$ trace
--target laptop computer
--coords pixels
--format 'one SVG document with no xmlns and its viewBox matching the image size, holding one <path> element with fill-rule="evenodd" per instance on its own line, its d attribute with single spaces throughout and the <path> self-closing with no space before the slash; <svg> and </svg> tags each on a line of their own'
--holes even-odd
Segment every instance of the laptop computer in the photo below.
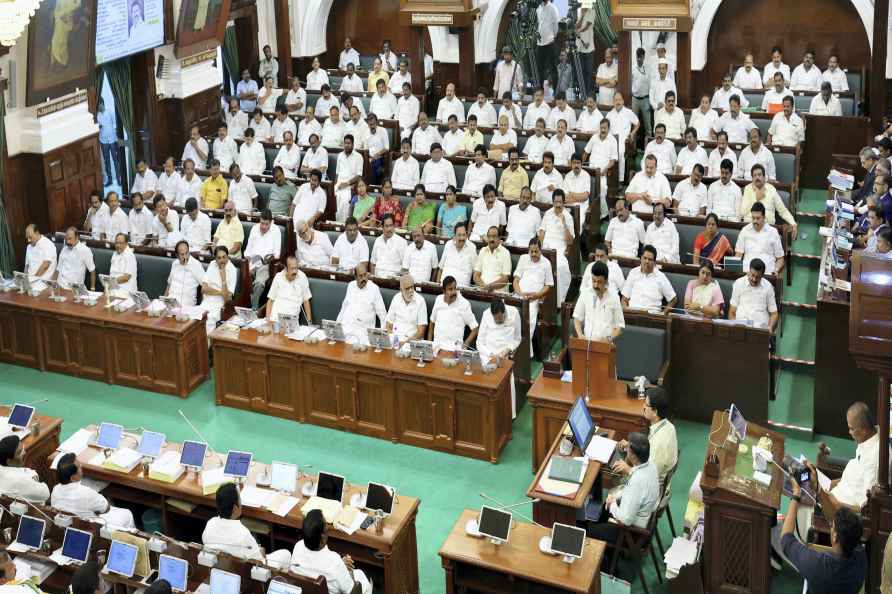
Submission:
<svg viewBox="0 0 892 594">
<path fill-rule="evenodd" d="M 123 436 L 123 426 L 116 424 L 104 422 L 100 424 L 95 441 L 95 445 L 104 449 L 118 449 Z"/>
<path fill-rule="evenodd" d="M 581 558 L 586 536 L 585 530 L 577 527 L 559 523 L 555 523 L 552 528 L 551 543 L 551 548 L 552 552 L 564 555 L 573 558 Z"/>
<path fill-rule="evenodd" d="M 113 573 L 130 578 L 134 575 L 138 552 L 137 546 L 125 543 L 120 541 L 112 540 L 109 550 L 105 570 L 106 572 Z"/>
<path fill-rule="evenodd" d="M 270 474 L 270 486 L 273 490 L 289 493 L 293 493 L 296 488 L 298 476 L 298 466 L 293 464 L 281 462 L 273 461 L 271 465 Z"/>
<path fill-rule="evenodd" d="M 208 445 L 202 442 L 188 441 L 183 442 L 180 461 L 180 465 L 187 467 L 200 470 L 203 466 Z"/>
<path fill-rule="evenodd" d="M 477 527 L 479 532 L 495 541 L 503 542 L 507 542 L 511 527 L 513 517 L 511 513 L 486 506 L 482 506 Z"/>
<path fill-rule="evenodd" d="M 241 578 L 239 575 L 218 569 L 212 568 L 210 574 L 210 594 L 240 594 L 240 588 Z"/>
<path fill-rule="evenodd" d="M 338 502 L 342 502 L 345 480 L 343 476 L 333 474 L 324 472 L 320 472 L 318 478 L 316 496 Z"/>
<path fill-rule="evenodd" d="M 395 494 L 395 489 L 389 486 L 372 482 L 369 482 L 367 490 L 365 508 L 369 510 L 380 511 L 387 517 L 392 513 Z"/>
<path fill-rule="evenodd" d="M 71 562 L 80 564 L 85 563 L 89 554 L 92 541 L 92 534 L 88 532 L 68 527 L 65 531 L 62 546 L 61 555 Z"/>
<path fill-rule="evenodd" d="M 35 412 L 35 407 L 17 403 L 13 407 L 8 417 L 7 424 L 12 427 L 19 429 L 26 429 L 30 424 Z"/>
<path fill-rule="evenodd" d="M 30 550 L 38 550 L 42 547 L 46 526 L 46 521 L 31 516 L 23 515 L 20 519 L 16 535 L 15 543 L 9 548 L 27 551 Z"/>
<path fill-rule="evenodd" d="M 183 592 L 187 591 L 188 564 L 185 560 L 167 555 L 161 554 L 158 559 L 158 579 L 165 579 L 170 585 L 172 590 L 176 592 Z"/>
<path fill-rule="evenodd" d="M 224 466 L 224 475 L 228 477 L 242 479 L 247 477 L 253 457 L 253 454 L 249 452 L 236 451 L 230 450 L 227 454 Z"/>
<path fill-rule="evenodd" d="M 583 397 L 578 397 L 568 415 L 568 422 L 573 435 L 574 440 L 582 452 L 585 451 L 595 432 L 595 426 L 593 420 Z"/>
<path fill-rule="evenodd" d="M 160 457 L 161 451 L 165 442 L 166 438 L 165 434 L 151 431 L 143 431 L 138 446 L 138 453 L 146 457 L 155 458 Z"/>
</svg>

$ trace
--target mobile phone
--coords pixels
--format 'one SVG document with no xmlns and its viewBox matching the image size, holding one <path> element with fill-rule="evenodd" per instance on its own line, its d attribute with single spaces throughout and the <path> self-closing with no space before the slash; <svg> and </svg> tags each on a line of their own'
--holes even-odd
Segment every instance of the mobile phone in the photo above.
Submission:
<svg viewBox="0 0 892 594">
<path fill-rule="evenodd" d="M 804 470 L 800 471 L 798 477 L 798 481 L 800 485 L 808 484 L 811 478 L 811 474 L 810 469 L 806 467 Z"/>
<path fill-rule="evenodd" d="M 361 529 L 367 529 L 371 527 L 374 522 L 374 518 L 372 516 L 368 516 L 362 523 L 361 525 Z"/>
<path fill-rule="evenodd" d="M 143 583 L 150 585 L 158 579 L 158 570 L 152 570 L 150 574 L 146 577 Z"/>
</svg>

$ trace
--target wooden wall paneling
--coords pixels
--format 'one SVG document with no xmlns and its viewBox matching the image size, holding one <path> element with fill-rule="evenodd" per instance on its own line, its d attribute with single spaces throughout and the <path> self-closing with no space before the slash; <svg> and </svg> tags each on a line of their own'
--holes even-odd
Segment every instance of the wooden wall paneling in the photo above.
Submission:
<svg viewBox="0 0 892 594">
<path fill-rule="evenodd" d="M 89 203 L 89 192 L 103 187 L 99 162 L 99 152 L 98 135 L 93 135 L 49 152 L 43 156 L 43 178 L 46 184 L 45 197 L 47 216 L 47 231 L 61 230 L 70 225 L 76 226 L 81 223 Z M 28 200 L 40 199 L 39 196 L 29 195 Z"/>
<path fill-rule="evenodd" d="M 289 80 L 294 74 L 291 56 L 291 36 L 289 4 L 287 0 L 275 0 L 274 4 L 276 24 L 277 46 L 277 53 L 280 67 L 279 70 L 279 77 L 283 84 L 286 88 L 290 86 Z"/>
<path fill-rule="evenodd" d="M 838 0 L 786 0 L 780 3 L 773 0 L 724 0 L 714 18 L 707 46 L 708 60 L 701 77 L 697 77 L 695 96 L 707 92 L 711 94 L 731 65 L 742 64 L 745 53 L 753 53 L 757 67 L 761 70 L 770 59 L 770 51 L 773 46 L 780 46 L 784 52 L 784 61 L 792 68 L 799 64 L 805 51 L 810 48 L 816 51 L 816 63 L 823 70 L 831 53 L 838 53 L 843 68 L 871 68 L 870 46 L 858 13 L 851 2 Z"/>
<path fill-rule="evenodd" d="M 889 0 L 874 0 L 873 47 L 882 49 L 875 52 L 871 58 L 870 71 L 875 74 L 873 78 L 874 84 L 870 84 L 869 104 L 876 107 L 870 111 L 872 125 L 876 129 L 880 128 L 883 117 L 886 113 L 886 106 L 890 105 L 886 98 L 885 88 L 888 83 L 885 76 L 887 52 L 882 50 L 887 49 Z"/>
<path fill-rule="evenodd" d="M 155 64 L 154 49 L 131 56 L 131 80 L 132 88 L 139 91 L 133 93 L 132 101 L 135 135 L 134 147 L 136 160 L 143 159 L 150 163 L 160 163 L 169 151 L 169 137 L 165 120 L 165 111 L 160 107 L 155 84 Z"/>
<path fill-rule="evenodd" d="M 49 224 L 47 205 L 46 185 L 44 178 L 43 159 L 41 155 L 25 153 L 7 159 L 6 167 L 4 200 L 15 253 L 16 269 L 23 269 L 26 248 L 25 229 L 26 225 L 33 222 L 46 232 Z"/>
<path fill-rule="evenodd" d="M 159 156 L 163 158 L 171 154 L 176 160 L 181 156 L 183 147 L 188 139 L 191 126 L 198 126 L 202 136 L 215 136 L 220 118 L 220 88 L 213 87 L 195 95 L 182 99 L 175 98 L 164 99 L 160 102 L 163 110 L 169 142 L 167 148 Z M 155 136 L 166 136 L 162 134 Z"/>
<path fill-rule="evenodd" d="M 237 40 L 239 65 L 240 70 L 248 67 L 256 79 L 262 48 L 259 48 L 257 11 L 255 3 L 246 4 L 240 3 L 234 3 L 230 13 L 230 18 L 234 23 Z M 234 79 L 239 81 L 240 73 L 231 73 Z M 278 55 L 276 49 L 272 47 L 274 56 Z M 282 69 L 282 62 L 280 58 L 280 73 Z"/>
<path fill-rule="evenodd" d="M 804 151 L 800 160 L 801 167 L 799 183 L 801 187 L 812 188 L 826 186 L 826 176 L 832 165 L 833 154 L 844 154 L 857 155 L 863 147 L 872 143 L 872 138 L 870 121 L 863 117 L 834 117 L 803 114 L 806 126 L 806 139 L 803 145 Z"/>
<path fill-rule="evenodd" d="M 361 54 L 366 55 L 378 54 L 383 39 L 390 39 L 393 52 L 408 52 L 412 42 L 411 28 L 398 25 L 399 0 L 340 0 L 334 4 L 329 14 L 326 36 L 326 44 L 327 50 L 321 59 L 324 66 L 336 67 L 345 37 L 350 37 L 354 48 Z"/>
</svg>

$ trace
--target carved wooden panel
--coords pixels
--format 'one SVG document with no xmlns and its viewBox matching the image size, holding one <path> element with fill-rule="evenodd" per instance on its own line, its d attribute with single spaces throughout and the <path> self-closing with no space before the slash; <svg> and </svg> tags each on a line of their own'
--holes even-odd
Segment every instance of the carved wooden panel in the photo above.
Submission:
<svg viewBox="0 0 892 594">
<path fill-rule="evenodd" d="M 392 437 L 394 425 L 393 414 L 393 383 L 388 377 L 364 373 L 356 373 L 356 380 L 357 395 L 356 400 L 356 416 L 357 432 L 376 437 L 388 439 Z"/>
<path fill-rule="evenodd" d="M 250 407 L 250 399 L 244 363 L 240 351 L 221 347 L 216 349 L 214 365 L 217 378 L 218 403 L 244 408 Z"/>
<path fill-rule="evenodd" d="M 401 379 L 396 382 L 397 433 L 400 441 L 412 445 L 418 445 L 422 447 L 432 447 L 434 442 L 434 430 L 431 413 L 431 399 L 425 384 Z"/>
<path fill-rule="evenodd" d="M 493 422 L 493 408 L 494 402 L 490 402 L 484 395 L 461 390 L 457 390 L 454 399 L 454 440 L 456 449 L 469 455 L 478 456 L 484 456 L 487 452 L 493 450 L 488 442 L 498 438 L 491 432 L 484 429 Z"/>
<path fill-rule="evenodd" d="M 298 366 L 291 360 L 283 357 L 269 356 L 267 360 L 267 365 L 269 389 L 269 398 L 266 404 L 270 413 L 292 418 L 298 416 L 297 412 L 299 399 L 300 385 L 300 375 Z"/>
<path fill-rule="evenodd" d="M 108 371 L 105 333 L 107 329 L 101 326 L 94 326 L 86 324 L 78 324 L 78 355 L 80 366 L 80 376 L 101 381 L 108 381 Z"/>
<path fill-rule="evenodd" d="M 328 367 L 313 363 L 304 365 L 304 393 L 308 395 L 306 399 L 307 407 L 306 416 L 309 422 L 331 427 L 337 428 L 339 420 L 338 411 L 338 399 L 335 384 L 335 379 Z"/>
</svg>

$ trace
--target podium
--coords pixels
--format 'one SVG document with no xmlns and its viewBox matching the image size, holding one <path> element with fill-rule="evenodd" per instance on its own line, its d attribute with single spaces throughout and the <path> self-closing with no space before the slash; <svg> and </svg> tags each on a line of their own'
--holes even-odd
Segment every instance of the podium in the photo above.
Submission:
<svg viewBox="0 0 892 594">
<path fill-rule="evenodd" d="M 616 389 L 616 348 L 614 343 L 603 341 L 590 341 L 572 336 L 569 340 L 570 359 L 573 372 L 573 392 L 575 396 L 583 396 L 587 394 L 590 399 L 602 399 L 615 397 Z"/>
</svg>

